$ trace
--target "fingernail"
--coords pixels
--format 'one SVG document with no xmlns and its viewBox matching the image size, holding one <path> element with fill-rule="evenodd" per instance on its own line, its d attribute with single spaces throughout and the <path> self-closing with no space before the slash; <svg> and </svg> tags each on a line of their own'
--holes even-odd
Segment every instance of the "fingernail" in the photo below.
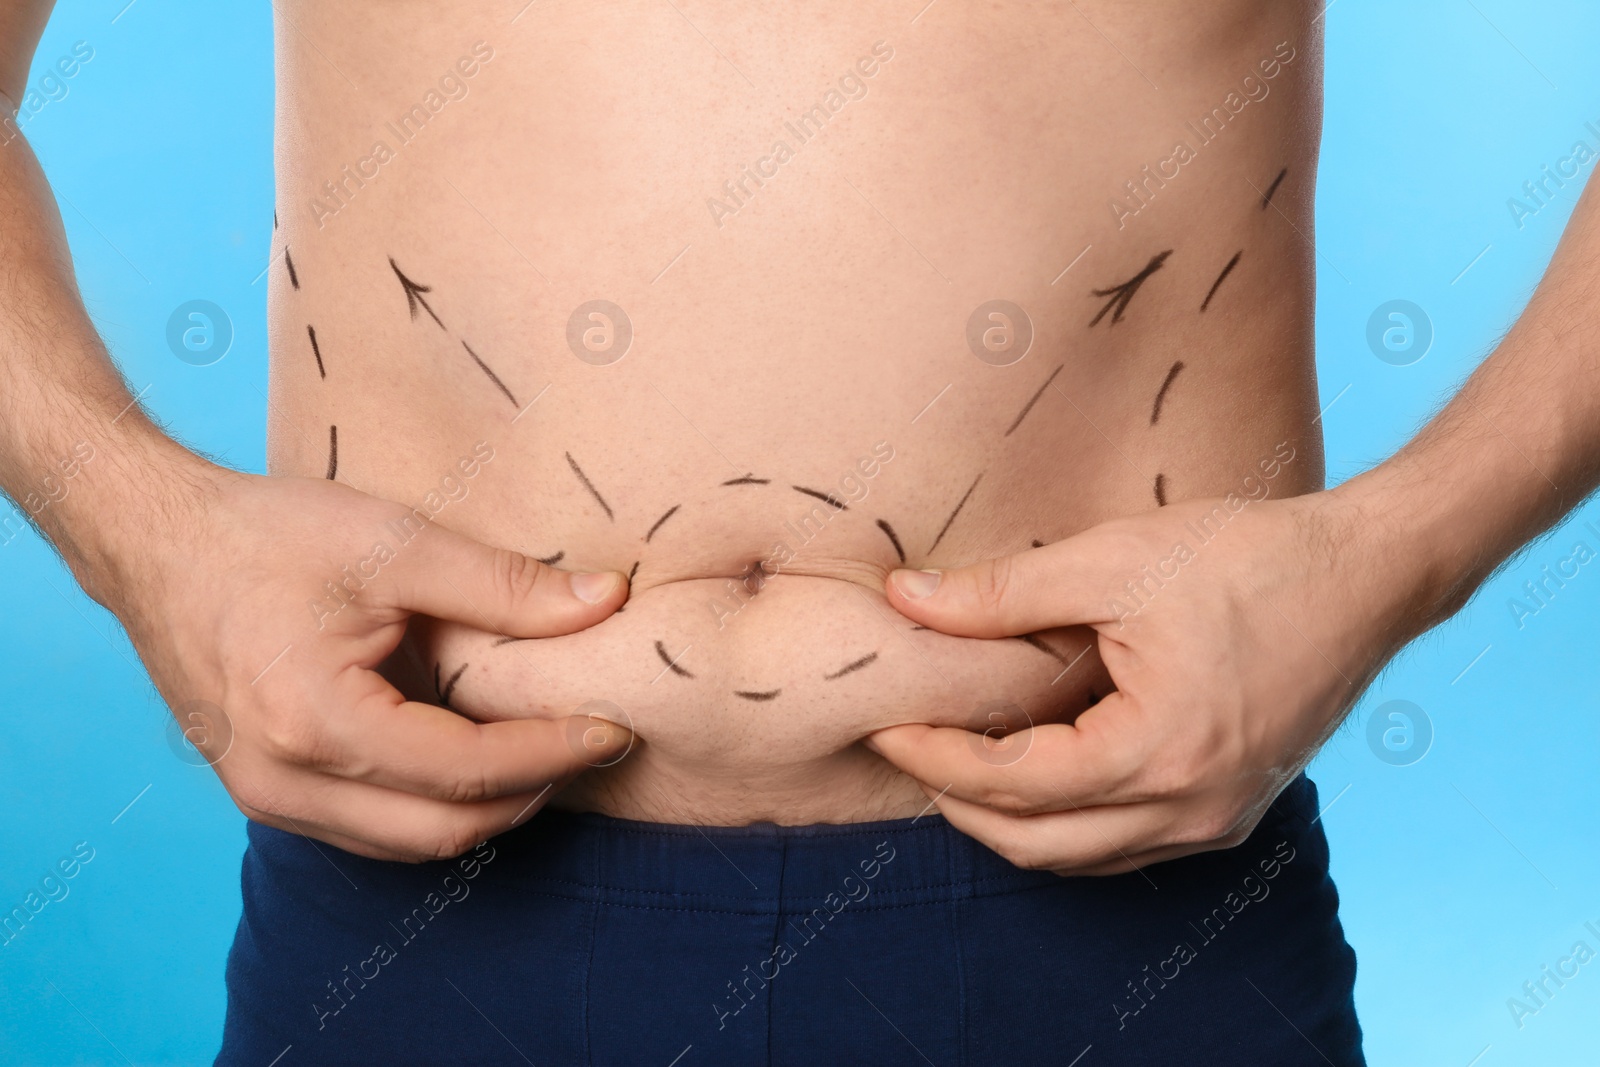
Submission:
<svg viewBox="0 0 1600 1067">
<path fill-rule="evenodd" d="M 891 580 L 902 595 L 910 599 L 923 599 L 933 594 L 939 585 L 942 575 L 939 571 L 899 569 L 891 573 Z"/>
<path fill-rule="evenodd" d="M 569 581 L 573 594 L 581 600 L 591 605 L 600 603 L 609 597 L 622 580 L 622 576 L 615 571 L 574 573 Z"/>
<path fill-rule="evenodd" d="M 603 755 L 612 755 L 616 749 L 628 747 L 632 739 L 631 732 L 622 726 L 605 720 L 595 719 L 590 729 L 584 732 L 584 747 L 593 753 Z"/>
</svg>

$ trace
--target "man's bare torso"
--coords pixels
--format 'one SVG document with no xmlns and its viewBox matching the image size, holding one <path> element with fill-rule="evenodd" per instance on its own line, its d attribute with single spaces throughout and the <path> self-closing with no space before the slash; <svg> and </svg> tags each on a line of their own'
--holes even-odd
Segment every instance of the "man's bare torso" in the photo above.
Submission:
<svg viewBox="0 0 1600 1067">
<path fill-rule="evenodd" d="M 1320 113 L 1320 40 L 1312 6 L 1236 1 L 1205 7 L 1177 3 L 821 4 L 797 10 L 718 2 L 300 3 L 278 5 L 278 263 L 271 276 L 271 472 L 330 477 L 420 508 L 450 528 L 572 569 L 632 572 L 632 596 L 623 612 L 575 636 L 519 642 L 455 627 L 417 626 L 395 675 L 406 687 L 478 718 L 618 713 L 637 731 L 638 748 L 616 767 L 587 773 L 555 803 L 666 822 L 845 821 L 914 815 L 928 803 L 919 787 L 857 744 L 870 731 L 899 722 L 975 723 L 1018 708 L 1035 722 L 1069 718 L 1106 689 L 1088 630 L 982 642 L 914 628 L 881 595 L 890 569 L 955 565 L 1058 540 L 1099 521 L 1190 496 L 1301 492 L 1322 484 L 1313 368 L 1311 206 Z"/>
</svg>

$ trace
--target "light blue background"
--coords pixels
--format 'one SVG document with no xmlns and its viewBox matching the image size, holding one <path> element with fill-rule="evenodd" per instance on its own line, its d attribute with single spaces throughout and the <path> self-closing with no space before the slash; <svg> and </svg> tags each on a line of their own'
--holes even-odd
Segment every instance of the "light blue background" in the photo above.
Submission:
<svg viewBox="0 0 1600 1067">
<path fill-rule="evenodd" d="M 1358 1000 L 1374 1065 L 1596 1063 L 1600 1021 L 1600 959 L 1589 964 L 1519 1030 L 1505 1002 L 1582 937 L 1585 919 L 1600 925 L 1600 745 L 1595 652 L 1600 565 L 1590 565 L 1520 630 L 1506 602 L 1543 565 L 1565 557 L 1600 508 L 1590 507 L 1496 578 L 1462 617 L 1415 645 L 1379 682 L 1316 764 L 1349 936 L 1359 954 Z M 1516 227 L 1506 201 L 1581 138 L 1600 148 L 1583 123 L 1600 119 L 1600 10 L 1579 0 L 1548 0 L 1533 11 L 1514 0 L 1337 0 L 1328 15 L 1327 121 L 1318 201 L 1320 378 L 1333 482 L 1389 455 L 1490 349 L 1538 281 L 1572 205 L 1561 200 Z M 31 531 L 0 549 L 0 571 L 10 606 L 0 615 L 3 721 L 0 731 L 0 911 L 9 910 L 79 840 L 97 855 L 0 957 L 0 1062 L 21 1064 L 210 1062 L 221 1029 L 223 962 L 236 919 L 243 822 L 209 771 L 176 760 L 162 736 L 166 715 L 114 620 L 86 598 Z M 38 54 L 35 76 L 83 39 L 96 55 L 27 128 L 59 196 L 87 303 L 131 383 L 180 438 L 242 469 L 264 469 L 264 269 L 273 212 L 269 6 L 140 0 L 117 17 L 126 0 L 84 0 L 58 10 Z M 222 362 L 201 369 L 176 360 L 163 343 L 168 313 L 198 297 L 230 310 L 237 336 Z M 1436 328 L 1431 352 L 1408 368 L 1381 363 L 1365 346 L 1367 316 L 1394 297 L 1421 304 Z M 1366 744 L 1367 713 L 1390 698 L 1422 706 L 1436 730 L 1430 751 L 1411 767 L 1382 763 Z"/>
</svg>

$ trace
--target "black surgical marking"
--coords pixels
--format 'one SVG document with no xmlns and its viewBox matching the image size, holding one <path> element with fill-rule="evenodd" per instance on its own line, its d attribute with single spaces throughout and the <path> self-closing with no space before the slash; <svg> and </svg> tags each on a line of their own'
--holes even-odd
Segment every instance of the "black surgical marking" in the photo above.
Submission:
<svg viewBox="0 0 1600 1067">
<path fill-rule="evenodd" d="M 601 496 L 570 454 L 565 452 L 565 457 L 572 470 L 588 491 L 600 505 L 610 520 L 614 522 L 614 515 L 611 508 Z"/>
<path fill-rule="evenodd" d="M 504 636 L 491 643 L 491 647 L 497 647 L 520 640 L 531 640 L 529 639 L 520 639 L 513 636 Z"/>
<path fill-rule="evenodd" d="M 803 494 L 822 500 L 838 510 L 848 510 L 845 504 L 834 497 L 830 494 L 796 485 L 790 487 Z"/>
<path fill-rule="evenodd" d="M 536 561 L 547 566 L 554 566 L 564 559 L 565 553 L 563 549 L 551 556 L 543 558 L 536 558 Z"/>
<path fill-rule="evenodd" d="M 894 548 L 901 563 L 906 562 L 906 557 L 902 546 L 895 532 L 886 520 L 879 519 L 876 524 L 887 536 L 890 540 Z"/>
<path fill-rule="evenodd" d="M 338 449 L 337 430 L 336 425 L 330 425 L 330 434 L 329 457 L 327 471 L 325 476 L 327 480 L 333 480 L 337 472 Z"/>
<path fill-rule="evenodd" d="M 300 287 L 289 249 L 285 246 L 285 253 L 284 253 L 287 270 L 293 289 L 298 291 Z"/>
<path fill-rule="evenodd" d="M 1271 184 L 1263 196 L 1262 201 L 1262 210 L 1265 210 L 1270 204 L 1273 197 L 1279 186 L 1286 176 L 1288 171 L 1286 166 L 1278 175 Z"/>
<path fill-rule="evenodd" d="M 1032 396 L 1007 430 L 1003 436 L 1010 436 L 1020 425 L 1043 394 L 1063 368 L 1064 364 L 1058 366 L 1046 379 L 1036 392 Z"/>
<path fill-rule="evenodd" d="M 1065 656 L 1044 642 L 1036 634 L 1023 634 L 1015 638 L 1049 655 L 1065 666 L 1071 665 Z"/>
<path fill-rule="evenodd" d="M 681 505 L 675 505 L 661 516 L 649 530 L 646 535 L 645 540 L 648 543 L 660 527 L 674 514 L 680 509 Z"/>
<path fill-rule="evenodd" d="M 520 407 L 516 398 L 496 374 L 470 347 L 464 340 L 463 347 L 482 371 L 486 374 L 496 387 L 504 394 L 514 407 Z"/>
<path fill-rule="evenodd" d="M 274 230 L 277 230 L 279 226 L 279 221 L 277 212 L 275 210 L 274 215 Z"/>
<path fill-rule="evenodd" d="M 1165 474 L 1158 473 L 1155 480 L 1154 487 L 1154 493 L 1158 506 L 1166 506 L 1165 481 Z"/>
<path fill-rule="evenodd" d="M 311 347 L 315 357 L 319 372 L 319 376 L 323 379 L 327 378 L 315 331 L 314 326 L 308 324 L 307 329 Z"/>
<path fill-rule="evenodd" d="M 928 551 L 932 552 L 942 540 L 949 528 L 972 494 L 982 477 L 981 471 L 980 473 L 959 501 L 947 519 Z"/>
<path fill-rule="evenodd" d="M 770 479 L 757 478 L 751 473 L 742 477 L 734 479 L 721 483 L 724 486 L 730 486 L 748 484 L 754 484 L 763 485 L 770 484 Z"/>
<path fill-rule="evenodd" d="M 1170 368 L 1155 398 L 1149 424 L 1154 426 L 1158 420 L 1165 395 L 1176 377 L 1186 365 L 1181 361 L 1177 361 Z"/>
<path fill-rule="evenodd" d="M 923 631 L 930 630 L 930 628 L 922 625 L 918 625 L 911 628 L 912 631 Z"/>
<path fill-rule="evenodd" d="M 824 680 L 833 680 L 863 668 L 878 659 L 878 652 L 873 652 L 850 663 L 833 673 L 824 675 Z"/>
<path fill-rule="evenodd" d="M 416 320 L 418 304 L 427 312 L 442 330 L 445 326 L 422 295 L 431 291 L 431 286 L 421 285 L 412 281 L 401 272 L 393 257 L 389 257 L 389 262 L 404 289 L 407 300 L 411 319 Z"/>
<path fill-rule="evenodd" d="M 1214 295 L 1224 280 L 1238 263 L 1242 255 L 1242 249 L 1232 257 L 1214 282 L 1200 308 L 1201 313 L 1206 311 Z"/>
<path fill-rule="evenodd" d="M 1170 249 L 1155 255 L 1141 271 L 1124 283 L 1106 289 L 1092 290 L 1092 296 L 1111 298 L 1089 324 L 1090 328 L 1098 324 L 1108 311 L 1115 309 L 1111 319 L 1111 324 L 1121 321 L 1125 310 L 1133 296 L 1147 279 L 1164 265 L 1165 261 L 1172 252 Z"/>
<path fill-rule="evenodd" d="M 734 691 L 734 695 L 753 701 L 760 702 L 770 701 L 775 698 L 781 693 L 781 688 L 769 691 L 762 692 L 752 691 Z"/>
<path fill-rule="evenodd" d="M 635 575 L 640 565 L 640 561 L 635 561 L 627 577 L 627 580 L 630 586 L 630 599 L 631 597 L 631 585 Z M 622 613 L 626 608 L 626 603 L 616 609 L 616 613 Z"/>
<path fill-rule="evenodd" d="M 436 663 L 435 676 L 435 684 L 440 702 L 443 707 L 450 708 L 450 697 L 457 683 L 470 664 L 465 663 L 460 667 L 445 682 L 442 688 L 438 687 L 439 673 L 439 665 Z"/>
<path fill-rule="evenodd" d="M 674 674 L 691 679 L 695 677 L 692 673 L 677 665 L 666 649 L 661 640 L 656 640 L 654 644 L 655 649 L 662 660 Z"/>
</svg>

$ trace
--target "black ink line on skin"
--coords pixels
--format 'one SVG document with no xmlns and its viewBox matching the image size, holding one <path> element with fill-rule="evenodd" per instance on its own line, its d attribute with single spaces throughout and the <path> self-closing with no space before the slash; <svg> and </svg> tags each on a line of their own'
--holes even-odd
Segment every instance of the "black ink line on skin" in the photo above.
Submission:
<svg viewBox="0 0 1600 1067">
<path fill-rule="evenodd" d="M 288 275 L 294 290 L 298 291 L 300 286 L 289 249 L 286 246 L 284 254 Z"/>
<path fill-rule="evenodd" d="M 277 230 L 279 227 L 279 221 L 278 214 L 275 210 L 274 215 L 274 230 Z"/>
<path fill-rule="evenodd" d="M 648 543 L 661 526 L 669 519 L 680 509 L 681 505 L 675 505 L 661 516 L 649 530 L 646 535 L 645 540 Z"/>
<path fill-rule="evenodd" d="M 791 488 L 799 492 L 823 501 L 840 511 L 848 510 L 845 504 L 830 494 L 793 484 Z"/>
<path fill-rule="evenodd" d="M 1115 309 L 1111 319 L 1111 325 L 1121 321 L 1126 308 L 1134 295 L 1146 280 L 1163 266 L 1173 250 L 1169 249 L 1154 256 L 1141 271 L 1124 283 L 1105 289 L 1091 291 L 1093 296 L 1111 298 L 1089 324 L 1090 328 L 1098 324 L 1108 311 Z"/>
<path fill-rule="evenodd" d="M 325 367 L 320 352 L 320 348 L 316 336 L 314 326 L 308 324 L 307 328 L 310 344 L 314 354 L 319 373 L 320 378 L 325 380 L 326 376 Z"/>
<path fill-rule="evenodd" d="M 679 676 L 691 679 L 695 677 L 692 673 L 677 665 L 668 652 L 661 640 L 656 640 L 654 646 L 660 658 L 673 673 Z"/>
<path fill-rule="evenodd" d="M 1278 175 L 1271 184 L 1263 196 L 1262 201 L 1262 210 L 1265 210 L 1269 205 L 1279 186 L 1286 176 L 1288 171 L 1286 166 Z"/>
<path fill-rule="evenodd" d="M 1165 491 L 1165 475 L 1158 473 L 1155 480 L 1154 487 L 1154 493 L 1157 504 L 1164 507 L 1167 503 Z"/>
<path fill-rule="evenodd" d="M 516 398 L 497 375 L 470 347 L 464 340 L 463 347 L 476 364 L 489 378 L 498 389 L 504 394 L 514 407 L 520 407 Z"/>
<path fill-rule="evenodd" d="M 769 691 L 762 692 L 750 691 L 734 691 L 734 695 L 738 696 L 745 699 L 757 702 L 765 702 L 775 699 L 781 692 L 781 688 Z"/>
<path fill-rule="evenodd" d="M 571 469 L 588 491 L 600 505 L 607 515 L 609 520 L 614 521 L 614 515 L 611 508 L 601 496 L 570 454 L 565 452 L 565 457 Z"/>
<path fill-rule="evenodd" d="M 419 304 L 441 328 L 445 328 L 442 322 L 422 295 L 432 291 L 431 286 L 421 285 L 412 281 L 402 273 L 392 256 L 387 260 L 403 287 L 407 300 L 411 320 L 415 321 Z"/>
<path fill-rule="evenodd" d="M 942 540 L 949 528 L 972 494 L 982 477 L 981 471 L 980 473 L 962 497 L 944 524 L 928 551 L 932 552 Z"/>
<path fill-rule="evenodd" d="M 734 479 L 721 483 L 724 486 L 730 486 L 750 484 L 761 485 L 765 485 L 770 484 L 770 479 L 757 478 L 751 473 L 742 477 Z"/>
<path fill-rule="evenodd" d="M 497 647 L 520 640 L 532 640 L 530 639 L 520 639 L 513 636 L 504 636 L 491 643 L 491 647 Z"/>
<path fill-rule="evenodd" d="M 1064 366 L 1064 364 L 1058 366 L 1032 396 L 1007 430 L 1003 436 L 1009 436 L 1017 429 Z"/>
<path fill-rule="evenodd" d="M 439 665 L 436 663 L 435 676 L 435 683 L 441 705 L 446 708 L 450 708 L 450 697 L 457 683 L 470 664 L 466 663 L 456 670 L 445 682 L 441 689 L 438 684 L 439 676 Z"/>
<path fill-rule="evenodd" d="M 1242 249 L 1232 257 L 1214 282 L 1200 308 L 1201 313 L 1206 311 L 1213 297 L 1224 280 L 1236 266 L 1242 256 Z"/>
<path fill-rule="evenodd" d="M 536 561 L 547 566 L 554 566 L 564 559 L 565 553 L 563 549 L 551 556 L 543 558 L 536 558 Z"/>
<path fill-rule="evenodd" d="M 824 680 L 834 680 L 861 669 L 876 661 L 879 653 L 873 652 L 850 663 L 834 673 L 824 675 Z"/>
<path fill-rule="evenodd" d="M 1065 666 L 1071 665 L 1065 656 L 1045 643 L 1035 634 L 1016 635 L 1015 639 L 1020 641 L 1052 657 Z"/>
<path fill-rule="evenodd" d="M 887 521 L 880 518 L 877 522 L 877 527 L 884 532 L 891 542 L 901 563 L 905 563 L 906 557 L 902 546 L 895 532 Z"/>
<path fill-rule="evenodd" d="M 1157 423 L 1165 396 L 1177 375 L 1184 369 L 1185 365 L 1182 361 L 1176 361 L 1169 370 L 1155 398 L 1150 419 L 1150 426 Z"/>
<path fill-rule="evenodd" d="M 930 628 L 925 626 L 918 625 L 911 628 L 912 631 L 923 631 L 930 630 Z"/>
<path fill-rule="evenodd" d="M 336 425 L 330 425 L 330 434 L 329 457 L 327 471 L 325 476 L 327 480 L 333 480 L 337 474 L 338 448 L 337 429 Z"/>
<path fill-rule="evenodd" d="M 631 600 L 632 591 L 631 587 L 634 577 L 640 565 L 640 561 L 635 561 L 627 576 L 627 580 L 630 586 L 629 596 Z M 626 608 L 626 603 L 617 608 L 615 613 L 622 613 Z"/>
</svg>

